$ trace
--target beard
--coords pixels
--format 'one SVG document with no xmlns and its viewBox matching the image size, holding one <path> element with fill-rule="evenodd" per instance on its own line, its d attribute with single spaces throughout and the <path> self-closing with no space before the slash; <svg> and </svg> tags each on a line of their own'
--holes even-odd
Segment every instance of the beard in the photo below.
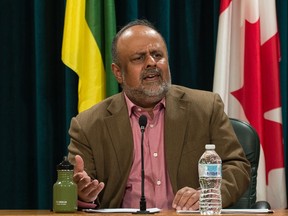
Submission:
<svg viewBox="0 0 288 216">
<path fill-rule="evenodd" d="M 157 68 L 153 68 L 151 69 L 144 70 L 141 74 L 139 79 L 140 83 L 137 87 L 132 87 L 127 84 L 125 78 L 125 73 L 123 73 L 123 79 L 122 88 L 130 100 L 137 105 L 138 105 L 144 108 L 148 106 L 151 106 L 151 104 L 155 104 L 154 105 L 164 98 L 166 94 L 171 86 L 171 79 L 170 70 L 168 80 L 163 80 L 163 75 L 162 77 L 163 72 L 159 69 Z M 144 83 L 145 79 L 149 77 L 150 76 L 157 76 L 160 78 L 157 80 L 152 82 L 148 82 Z"/>
</svg>

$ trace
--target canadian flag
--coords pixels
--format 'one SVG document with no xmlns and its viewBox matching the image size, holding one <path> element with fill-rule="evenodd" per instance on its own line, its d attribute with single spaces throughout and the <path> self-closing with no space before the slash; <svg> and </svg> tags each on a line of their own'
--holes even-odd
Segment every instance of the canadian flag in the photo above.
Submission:
<svg viewBox="0 0 288 216">
<path fill-rule="evenodd" d="M 280 56 L 279 39 L 277 27 L 276 10 L 275 0 L 221 0 L 218 32 L 214 81 L 213 91 L 220 94 L 225 104 L 227 114 L 231 117 L 240 119 L 249 122 L 256 130 L 260 138 L 261 145 L 260 162 L 258 171 L 257 186 L 257 200 L 264 200 L 268 201 L 273 209 L 286 208 L 287 204 L 285 178 L 283 145 L 282 122 L 280 95 L 279 64 Z"/>
</svg>

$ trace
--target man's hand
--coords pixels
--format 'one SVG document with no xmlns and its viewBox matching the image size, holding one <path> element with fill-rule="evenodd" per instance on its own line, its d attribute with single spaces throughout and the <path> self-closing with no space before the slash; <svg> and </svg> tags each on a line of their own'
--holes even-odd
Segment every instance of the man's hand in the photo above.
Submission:
<svg viewBox="0 0 288 216">
<path fill-rule="evenodd" d="M 104 187 L 104 183 L 99 181 L 95 179 L 96 180 L 91 181 L 91 179 L 88 175 L 84 170 L 84 162 L 80 155 L 76 155 L 75 158 L 74 174 L 73 179 L 76 184 L 77 184 L 78 190 L 78 197 L 79 197 L 81 201 L 88 202 L 94 202 Z"/>
<path fill-rule="evenodd" d="M 184 187 L 177 192 L 174 198 L 172 205 L 173 208 L 179 210 L 198 210 L 199 208 L 199 203 L 200 191 L 197 190 L 189 187 Z"/>
</svg>

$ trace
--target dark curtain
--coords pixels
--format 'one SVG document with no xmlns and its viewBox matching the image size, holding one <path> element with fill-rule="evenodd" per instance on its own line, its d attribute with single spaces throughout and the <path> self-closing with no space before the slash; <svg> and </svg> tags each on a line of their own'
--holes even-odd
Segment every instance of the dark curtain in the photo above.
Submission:
<svg viewBox="0 0 288 216">
<path fill-rule="evenodd" d="M 288 139 L 287 135 L 288 131 L 288 121 L 287 117 L 288 103 L 287 99 L 288 87 L 288 54 L 287 56 L 288 46 L 287 42 L 288 40 L 288 35 L 287 31 L 288 27 L 288 17 L 287 13 L 288 9 L 288 1 L 278 0 L 276 1 L 277 5 L 277 9 L 278 21 L 280 40 L 281 51 L 280 72 L 281 84 L 280 82 L 281 87 L 282 103 L 282 112 L 284 139 L 284 145 L 286 176 L 286 189 L 288 192 L 288 161 L 287 157 L 288 157 Z"/>
<path fill-rule="evenodd" d="M 116 8 L 117 26 L 121 27 L 131 20 L 139 18 L 143 18 L 148 20 L 154 24 L 165 37 L 169 51 L 172 82 L 176 84 L 181 84 L 185 86 L 207 90 L 212 90 L 214 65 L 219 11 L 219 1 L 206 1 L 196 0 L 198 1 L 184 0 L 179 1 L 173 0 L 160 0 L 152 1 L 142 0 L 138 1 L 128 0 L 116 1 Z"/>
<path fill-rule="evenodd" d="M 77 77 L 75 73 L 66 70 L 61 60 L 61 47 L 65 5 L 63 1 L 40 0 L 30 1 L 18 1 L 2 0 L 0 16 L 1 28 L 0 38 L 1 70 L 0 93 L 1 97 L 0 118 L 2 120 L 0 134 L 0 156 L 1 171 L 0 186 L 0 208 L 4 209 L 25 208 L 51 208 L 52 199 L 52 187 L 56 179 L 56 166 L 67 153 L 67 147 L 68 139 L 67 132 L 70 122 L 70 118 L 77 113 Z"/>
<path fill-rule="evenodd" d="M 1 124 L 0 137 L 0 162 L 1 166 L 0 191 L 0 209 L 50 209 L 52 205 L 52 187 L 56 180 L 56 165 L 62 161 L 63 156 L 67 154 L 67 146 L 69 142 L 68 131 L 71 117 L 77 115 L 77 89 L 78 79 L 76 74 L 65 66 L 61 60 L 61 50 L 65 8 L 65 1 L 53 0 L 0 0 L 0 24 L 1 29 L 0 38 L 0 68 L 1 72 L 0 87 L 1 104 L 0 109 Z M 118 28 L 135 18 L 145 18 L 155 24 L 167 41 L 170 56 L 170 63 L 173 83 L 199 89 L 212 90 L 213 77 L 218 20 L 219 0 L 208 1 L 198 0 L 115 0 L 117 24 Z M 279 30 L 281 38 L 282 59 L 281 66 L 281 82 L 285 139 L 287 140 L 287 17 L 287 1 L 278 0 Z"/>
</svg>

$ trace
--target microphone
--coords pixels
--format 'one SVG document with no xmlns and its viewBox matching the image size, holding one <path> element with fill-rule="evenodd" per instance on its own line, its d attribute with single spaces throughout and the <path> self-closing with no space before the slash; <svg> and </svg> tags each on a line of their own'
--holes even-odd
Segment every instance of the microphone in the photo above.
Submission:
<svg viewBox="0 0 288 216">
<path fill-rule="evenodd" d="M 147 123 L 147 117 L 145 115 L 141 115 L 139 118 L 139 125 L 142 133 L 144 133 Z"/>
<path fill-rule="evenodd" d="M 144 134 L 147 123 L 147 118 L 145 115 L 141 115 L 139 118 L 139 124 L 141 131 L 141 190 L 140 207 L 140 211 L 135 212 L 135 214 L 154 214 L 149 211 L 146 210 L 146 202 L 144 186 L 145 175 L 144 170 L 144 151 L 143 147 L 144 143 Z"/>
</svg>

